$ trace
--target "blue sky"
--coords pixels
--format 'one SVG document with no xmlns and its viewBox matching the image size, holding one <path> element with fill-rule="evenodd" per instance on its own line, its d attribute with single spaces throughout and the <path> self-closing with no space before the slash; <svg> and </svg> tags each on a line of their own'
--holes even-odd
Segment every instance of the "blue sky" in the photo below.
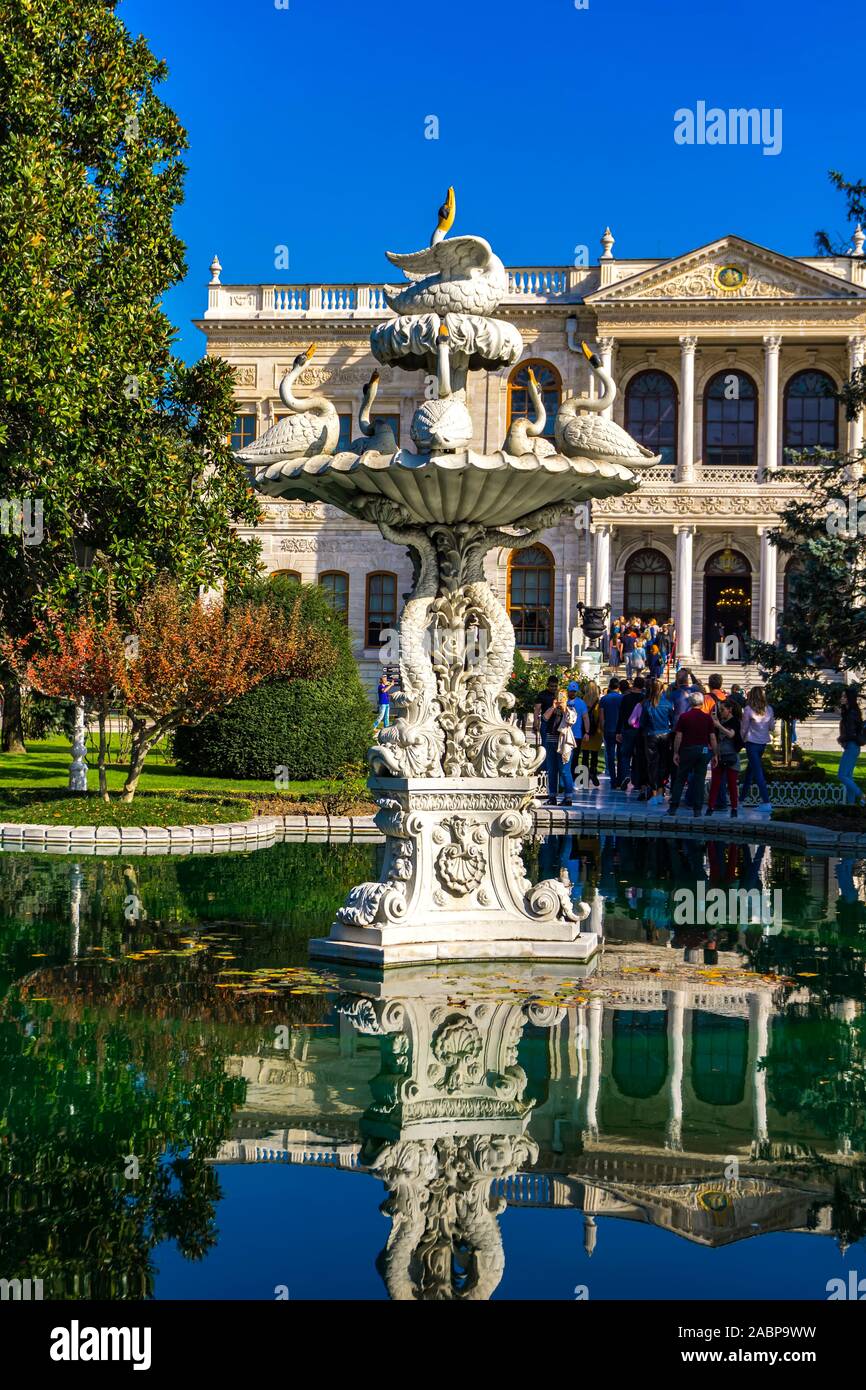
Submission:
<svg viewBox="0 0 866 1390">
<path fill-rule="evenodd" d="M 189 275 L 166 301 L 188 360 L 201 355 L 205 339 L 189 322 L 204 311 L 209 262 L 218 251 L 225 282 L 383 281 L 396 274 L 384 259 L 385 248 L 408 252 L 426 244 L 448 184 L 458 191 L 457 232 L 485 234 L 507 264 L 569 264 L 584 244 L 596 260 L 599 236 L 609 222 L 619 257 L 672 256 L 731 231 L 793 255 L 813 253 L 815 228 L 846 233 L 843 203 L 826 178 L 831 167 L 853 179 L 866 177 L 859 89 L 866 44 L 856 12 L 836 15 L 804 0 L 725 0 L 724 4 L 678 0 L 590 0 L 585 10 L 565 0 L 289 0 L 178 0 L 122 0 L 118 13 L 170 66 L 163 96 L 176 109 L 190 136 L 186 201 L 175 223 L 188 248 Z M 674 112 L 701 102 L 710 107 L 756 107 L 782 111 L 782 152 L 767 157 L 758 146 L 682 146 L 674 142 Z M 439 139 L 425 139 L 425 120 L 438 117 Z M 289 269 L 274 268 L 279 247 L 288 247 Z"/>
</svg>

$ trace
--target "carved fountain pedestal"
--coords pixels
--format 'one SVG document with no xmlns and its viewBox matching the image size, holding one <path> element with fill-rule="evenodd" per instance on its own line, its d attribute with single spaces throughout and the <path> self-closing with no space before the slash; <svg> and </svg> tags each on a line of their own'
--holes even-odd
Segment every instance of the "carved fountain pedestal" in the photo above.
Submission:
<svg viewBox="0 0 866 1390">
<path fill-rule="evenodd" d="M 386 966 L 445 960 L 531 959 L 576 961 L 588 959 L 598 947 L 599 937 L 585 925 L 590 909 L 583 903 L 572 903 L 570 887 L 556 878 L 532 886 L 525 874 L 520 848 L 533 827 L 528 804 L 535 798 L 536 778 L 462 778 L 457 784 L 450 778 L 372 778 L 368 784 L 380 807 L 375 821 L 387 838 L 381 881 L 356 886 L 338 913 L 328 938 L 311 941 L 313 957 Z"/>
</svg>

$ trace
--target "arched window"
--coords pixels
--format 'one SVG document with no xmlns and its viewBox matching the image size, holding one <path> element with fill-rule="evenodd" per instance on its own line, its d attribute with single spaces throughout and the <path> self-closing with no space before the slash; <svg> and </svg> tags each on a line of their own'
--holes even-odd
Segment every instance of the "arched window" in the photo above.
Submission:
<svg viewBox="0 0 866 1390">
<path fill-rule="evenodd" d="M 508 428 L 514 420 L 522 418 L 535 419 L 535 411 L 529 392 L 529 369 L 531 368 L 537 381 L 546 415 L 543 437 L 553 441 L 556 417 L 561 401 L 561 378 L 555 367 L 542 360 L 532 360 L 518 364 L 512 374 L 509 382 L 508 403 Z"/>
<path fill-rule="evenodd" d="M 660 622 L 667 621 L 671 615 L 671 566 L 666 557 L 656 549 L 644 549 L 634 553 L 627 562 L 625 573 L 625 596 L 624 609 L 629 618 L 639 616 L 646 620 L 655 617 Z"/>
<path fill-rule="evenodd" d="M 508 609 L 515 631 L 517 647 L 548 649 L 552 646 L 554 561 L 550 553 L 544 546 L 538 545 L 512 552 L 509 564 Z"/>
<path fill-rule="evenodd" d="M 835 452 L 838 446 L 838 407 L 835 384 L 830 376 L 821 371 L 803 370 L 791 377 L 786 386 L 784 396 L 784 416 L 783 449 L 786 454 L 806 452 L 817 448 Z"/>
<path fill-rule="evenodd" d="M 380 645 L 381 631 L 396 627 L 397 613 L 397 576 L 390 572 L 374 572 L 367 576 L 366 605 L 366 646 L 373 647 Z"/>
<path fill-rule="evenodd" d="M 280 569 L 271 572 L 268 578 L 272 580 L 279 578 L 290 580 L 301 584 L 301 576 L 299 572 L 291 569 Z"/>
<path fill-rule="evenodd" d="M 348 622 L 348 608 L 349 578 L 345 572 L 335 571 L 325 571 L 319 577 L 319 584 L 325 593 L 332 607 L 344 620 Z"/>
<path fill-rule="evenodd" d="M 744 373 L 731 370 L 718 372 L 707 385 L 704 395 L 704 444 L 703 461 L 705 465 L 735 465 L 755 468 L 757 460 L 757 394 L 753 380 Z"/>
<path fill-rule="evenodd" d="M 636 374 L 627 385 L 625 407 L 626 429 L 637 441 L 662 456 L 662 464 L 673 466 L 676 462 L 677 428 L 677 390 L 673 379 L 666 373 L 654 370 L 645 370 Z"/>
</svg>

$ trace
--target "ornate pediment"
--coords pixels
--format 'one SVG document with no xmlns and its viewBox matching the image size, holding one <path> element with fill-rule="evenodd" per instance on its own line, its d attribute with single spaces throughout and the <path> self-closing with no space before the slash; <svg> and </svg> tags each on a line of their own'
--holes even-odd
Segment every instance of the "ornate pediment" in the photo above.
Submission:
<svg viewBox="0 0 866 1390">
<path fill-rule="evenodd" d="M 586 303 L 596 304 L 686 300 L 846 300 L 866 298 L 866 290 L 829 273 L 735 237 L 726 237 L 717 242 L 655 266 L 587 296 Z"/>
</svg>

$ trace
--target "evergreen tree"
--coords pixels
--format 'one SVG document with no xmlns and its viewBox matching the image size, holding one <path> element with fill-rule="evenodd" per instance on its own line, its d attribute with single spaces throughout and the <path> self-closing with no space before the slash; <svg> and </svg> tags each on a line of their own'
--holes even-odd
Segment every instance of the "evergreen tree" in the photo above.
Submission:
<svg viewBox="0 0 866 1390">
<path fill-rule="evenodd" d="M 172 354 L 173 330 L 159 303 L 185 272 L 182 246 L 172 229 L 172 216 L 182 197 L 186 136 L 176 116 L 156 95 L 167 70 L 115 15 L 116 0 L 0 0 L 0 504 L 0 630 L 15 638 L 28 634 L 39 612 L 106 606 L 110 592 L 121 622 L 158 574 L 167 574 L 186 592 L 222 583 L 230 592 L 256 572 L 258 546 L 237 536 L 236 524 L 254 524 L 260 508 L 228 446 L 234 384 L 228 364 L 210 358 L 188 368 Z M 4 748 L 20 746 L 18 685 L 8 667 L 4 676 Z"/>
</svg>

